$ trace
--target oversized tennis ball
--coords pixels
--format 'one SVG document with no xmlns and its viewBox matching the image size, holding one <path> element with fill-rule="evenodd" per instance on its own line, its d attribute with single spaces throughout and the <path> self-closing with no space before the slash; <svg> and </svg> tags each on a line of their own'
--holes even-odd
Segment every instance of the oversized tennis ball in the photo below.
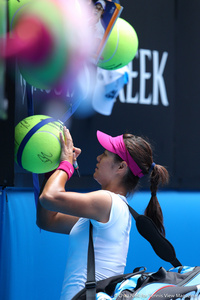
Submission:
<svg viewBox="0 0 200 300">
<path fill-rule="evenodd" d="M 42 115 L 35 115 L 26 118 L 21 121 L 16 125 L 15 130 L 15 161 L 24 169 L 33 173 L 45 173 L 55 169 L 58 167 L 60 161 L 61 147 L 60 141 L 59 134 L 63 129 L 63 125 L 59 122 L 48 116 Z"/>
<path fill-rule="evenodd" d="M 118 18 L 111 32 L 101 56 L 98 62 L 98 67 L 108 70 L 113 70 L 121 68 L 128 64 L 131 60 L 132 61 L 136 54 L 138 49 L 138 38 L 136 33 L 134 29 L 128 22 L 121 18 Z"/>
<path fill-rule="evenodd" d="M 71 0 L 66 1 L 60 0 L 9 0 L 9 19 L 11 32 L 8 33 L 12 37 L 7 44 L 6 51 L 7 58 L 12 55 L 16 57 L 20 71 L 25 80 L 31 85 L 40 89 L 49 89 L 59 87 L 68 81 L 68 85 L 74 81 L 79 70 L 91 54 L 91 51 L 93 38 L 88 26 L 89 11 L 84 0 L 75 1 Z"/>
<path fill-rule="evenodd" d="M 18 59 L 18 65 L 21 73 L 25 80 L 31 85 L 37 88 L 44 89 L 49 89 L 57 83 L 62 76 L 66 69 L 68 64 L 69 45 L 67 31 L 62 13 L 62 7 L 59 5 L 60 3 L 53 0 L 45 0 L 23 1 L 24 5 L 21 5 L 17 11 L 16 9 L 19 5 L 13 0 L 10 4 L 11 11 L 10 12 L 10 17 L 13 31 L 22 23 L 19 34 L 22 41 L 26 39 L 30 31 L 32 32 L 34 24 L 41 23 L 41 27 L 45 28 L 51 39 L 51 46 L 45 49 L 46 44 L 42 45 L 44 38 L 40 40 L 31 47 L 28 51 L 34 59 L 24 59 L 22 54 Z M 37 58 L 43 51 L 45 56 L 38 60 Z M 38 36 L 43 31 L 38 29 Z M 36 19 L 36 23 L 31 21 Z M 27 24 L 29 20 L 30 24 Z"/>
</svg>

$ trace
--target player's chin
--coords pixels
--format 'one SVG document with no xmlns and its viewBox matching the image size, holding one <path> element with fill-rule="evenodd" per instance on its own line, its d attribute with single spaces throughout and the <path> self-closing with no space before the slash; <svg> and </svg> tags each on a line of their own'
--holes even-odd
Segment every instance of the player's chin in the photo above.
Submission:
<svg viewBox="0 0 200 300">
<path fill-rule="evenodd" d="M 93 177 L 96 181 L 96 173 L 97 169 L 96 168 L 93 174 Z"/>
<path fill-rule="evenodd" d="M 98 169 L 96 168 L 94 174 L 93 172 L 93 177 L 98 183 L 98 173 L 97 175 Z"/>
</svg>

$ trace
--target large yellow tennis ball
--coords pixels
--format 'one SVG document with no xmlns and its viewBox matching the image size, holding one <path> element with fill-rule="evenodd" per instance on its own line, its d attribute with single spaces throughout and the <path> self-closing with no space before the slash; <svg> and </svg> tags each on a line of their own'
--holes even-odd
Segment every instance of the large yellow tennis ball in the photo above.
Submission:
<svg viewBox="0 0 200 300">
<path fill-rule="evenodd" d="M 63 131 L 63 126 L 61 122 L 57 121 L 52 118 L 48 116 L 42 115 L 35 115 L 26 118 L 21 121 L 16 125 L 15 130 L 15 160 L 22 168 L 33 173 L 45 173 L 55 169 L 58 167 L 60 160 L 61 146 L 60 142 L 59 133 Z"/>
<path fill-rule="evenodd" d="M 138 38 L 136 33 L 134 29 L 128 22 L 121 18 L 118 18 L 112 30 L 98 63 L 98 67 L 108 70 L 113 70 L 121 68 L 128 64 L 131 60 L 132 61 L 136 54 L 138 49 Z"/>
</svg>

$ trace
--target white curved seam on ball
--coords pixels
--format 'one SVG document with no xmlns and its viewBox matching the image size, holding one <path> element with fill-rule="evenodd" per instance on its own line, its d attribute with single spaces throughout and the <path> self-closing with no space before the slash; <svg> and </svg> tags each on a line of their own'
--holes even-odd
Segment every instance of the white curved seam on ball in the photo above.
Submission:
<svg viewBox="0 0 200 300">
<path fill-rule="evenodd" d="M 117 24 L 117 44 L 115 50 L 113 54 L 109 59 L 101 61 L 101 63 L 105 63 L 108 62 L 113 58 L 117 51 L 119 42 L 119 27 Z"/>
</svg>

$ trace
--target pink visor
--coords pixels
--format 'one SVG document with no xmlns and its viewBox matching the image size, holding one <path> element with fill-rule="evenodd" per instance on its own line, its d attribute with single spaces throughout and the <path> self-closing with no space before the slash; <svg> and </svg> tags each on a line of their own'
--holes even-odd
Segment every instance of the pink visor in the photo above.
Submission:
<svg viewBox="0 0 200 300">
<path fill-rule="evenodd" d="M 125 161 L 130 169 L 134 175 L 139 177 L 140 178 L 144 176 L 144 175 L 142 172 L 142 171 L 133 159 L 126 148 L 124 143 L 123 136 L 123 135 L 118 136 L 116 137 L 112 137 L 98 130 L 97 133 L 97 138 L 100 144 L 107 150 L 118 155 L 119 156 Z"/>
</svg>

